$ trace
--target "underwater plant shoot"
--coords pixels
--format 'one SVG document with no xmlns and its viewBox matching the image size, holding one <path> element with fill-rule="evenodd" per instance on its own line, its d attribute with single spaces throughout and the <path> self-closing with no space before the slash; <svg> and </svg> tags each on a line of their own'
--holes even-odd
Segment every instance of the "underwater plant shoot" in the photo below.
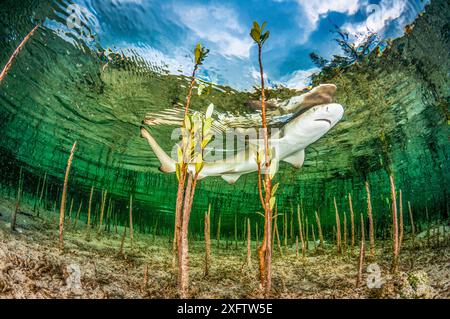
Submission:
<svg viewBox="0 0 450 319">
<path fill-rule="evenodd" d="M 7 300 L 79 300 L 116 299 L 141 299 L 155 307 L 144 310 L 182 317 L 270 317 L 298 311 L 305 299 L 313 299 L 312 307 L 338 299 L 335 307 L 351 300 L 450 299 L 449 133 L 450 81 L 450 3 L 445 0 L 252 1 L 48 0 L 5 0 L 0 3 L 0 253 L 0 305 Z M 122 304 L 123 312 L 133 308 Z"/>
</svg>

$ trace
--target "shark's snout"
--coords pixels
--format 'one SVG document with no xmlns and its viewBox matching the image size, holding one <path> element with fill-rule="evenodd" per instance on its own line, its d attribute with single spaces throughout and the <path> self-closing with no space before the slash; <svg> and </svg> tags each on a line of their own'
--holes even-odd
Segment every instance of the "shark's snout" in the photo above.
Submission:
<svg viewBox="0 0 450 319">
<path fill-rule="evenodd" d="M 335 103 L 333 103 L 328 105 L 328 111 L 334 115 L 339 120 L 341 119 L 344 113 L 344 110 L 342 105 Z"/>
<path fill-rule="evenodd" d="M 328 123 L 331 128 L 333 126 L 342 119 L 344 112 L 342 105 L 336 103 L 332 103 L 330 104 L 326 104 L 318 107 L 317 111 L 316 112 L 314 121 L 323 122 Z"/>
</svg>

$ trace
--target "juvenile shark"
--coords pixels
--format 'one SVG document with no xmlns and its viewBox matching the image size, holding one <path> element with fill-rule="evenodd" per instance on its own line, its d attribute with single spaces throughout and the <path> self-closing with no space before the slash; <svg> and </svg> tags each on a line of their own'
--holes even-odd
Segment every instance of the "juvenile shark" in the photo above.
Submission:
<svg viewBox="0 0 450 319">
<path fill-rule="evenodd" d="M 335 85 L 321 85 L 310 92 L 290 99 L 279 107 L 295 114 L 290 121 L 283 126 L 282 130 L 270 137 L 269 146 L 273 151 L 272 157 L 277 169 L 279 161 L 284 161 L 299 169 L 303 165 L 305 157 L 305 149 L 324 135 L 341 120 L 344 110 L 341 104 L 320 102 L 330 102 L 336 89 Z M 212 162 L 206 162 L 200 174 L 199 179 L 211 176 L 220 176 L 226 181 L 231 184 L 235 183 L 241 175 L 257 171 L 256 152 L 265 153 L 265 147 L 261 140 L 252 140 L 246 149 L 229 158 Z M 176 163 L 159 145 L 146 129 L 141 126 L 141 136 L 146 139 L 161 164 L 160 171 L 167 173 L 173 173 L 176 169 Z M 194 165 L 188 165 L 189 171 L 194 171 Z M 263 161 L 260 167 L 265 167 Z"/>
</svg>

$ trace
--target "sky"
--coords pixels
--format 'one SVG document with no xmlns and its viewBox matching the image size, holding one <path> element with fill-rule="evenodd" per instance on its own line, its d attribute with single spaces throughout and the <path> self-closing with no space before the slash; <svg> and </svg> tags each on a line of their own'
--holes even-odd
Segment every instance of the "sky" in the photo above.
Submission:
<svg viewBox="0 0 450 319">
<path fill-rule="evenodd" d="M 173 74 L 191 74 L 193 62 L 193 49 L 198 41 L 211 50 L 200 72 L 200 77 L 217 84 L 228 85 L 236 89 L 247 90 L 259 82 L 259 72 L 256 46 L 249 35 L 253 21 L 266 22 L 271 34 L 263 48 L 263 61 L 269 85 L 281 84 L 293 88 L 302 88 L 309 84 L 309 76 L 318 70 L 310 60 L 309 55 L 313 51 L 327 58 L 341 52 L 334 39 L 336 37 L 335 26 L 346 30 L 353 34 L 365 34 L 376 31 L 384 39 L 402 36 L 405 25 L 411 23 L 426 4 L 426 0 L 239 0 L 216 1 L 196 0 L 80 0 L 75 2 L 82 10 L 102 46 L 123 50 L 125 54 L 136 53 L 154 65 L 163 68 Z"/>
</svg>

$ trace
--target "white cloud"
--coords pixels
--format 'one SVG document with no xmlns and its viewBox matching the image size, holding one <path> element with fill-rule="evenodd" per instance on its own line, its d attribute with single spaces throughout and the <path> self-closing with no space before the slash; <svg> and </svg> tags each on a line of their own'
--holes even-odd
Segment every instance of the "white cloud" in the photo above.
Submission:
<svg viewBox="0 0 450 319">
<path fill-rule="evenodd" d="M 330 12 L 335 12 L 344 13 L 348 15 L 352 15 L 356 13 L 359 9 L 359 0 L 299 0 L 299 2 L 302 6 L 309 21 L 314 25 L 316 25 L 321 15 L 327 14 Z"/>
<path fill-rule="evenodd" d="M 347 23 L 341 27 L 346 30 L 351 34 L 355 35 L 359 34 L 362 35 L 366 35 L 370 32 L 376 33 L 380 33 L 387 25 L 389 21 L 399 18 L 405 10 L 407 6 L 405 0 L 383 0 L 377 5 L 368 5 L 366 8 L 366 12 L 368 15 L 367 19 L 363 22 L 351 24 L 352 23 Z M 363 39 L 363 37 L 359 37 L 359 39 Z"/>
<path fill-rule="evenodd" d="M 196 33 L 197 36 L 215 44 L 220 52 L 226 56 L 232 56 L 242 58 L 248 58 L 250 55 L 250 49 L 253 43 L 247 33 L 247 28 L 241 25 L 237 18 L 238 14 L 231 8 L 221 5 L 184 5 L 178 4 L 172 8 L 180 20 L 180 22 Z"/>
<path fill-rule="evenodd" d="M 294 89 L 302 89 L 305 87 L 309 86 L 311 83 L 311 78 L 310 80 L 311 75 L 319 71 L 320 71 L 320 69 L 315 67 L 307 70 L 297 70 L 287 77 L 285 77 L 285 79 L 282 83 L 289 88 Z"/>
<path fill-rule="evenodd" d="M 348 15 L 352 15 L 356 13 L 359 9 L 361 7 L 362 3 L 366 3 L 366 0 L 296 0 L 301 7 L 302 11 L 302 17 L 300 24 L 303 30 L 301 38 L 299 39 L 302 44 L 307 41 L 311 33 L 316 30 L 319 21 L 321 17 L 326 15 L 331 12 L 336 12 L 343 13 Z"/>
<path fill-rule="evenodd" d="M 259 83 L 261 80 L 261 74 L 260 76 L 261 72 L 253 67 L 251 69 L 251 78 L 255 80 L 255 84 L 256 83 L 260 84 Z M 264 79 L 267 80 L 268 78 L 268 76 L 266 72 L 264 72 Z"/>
</svg>

